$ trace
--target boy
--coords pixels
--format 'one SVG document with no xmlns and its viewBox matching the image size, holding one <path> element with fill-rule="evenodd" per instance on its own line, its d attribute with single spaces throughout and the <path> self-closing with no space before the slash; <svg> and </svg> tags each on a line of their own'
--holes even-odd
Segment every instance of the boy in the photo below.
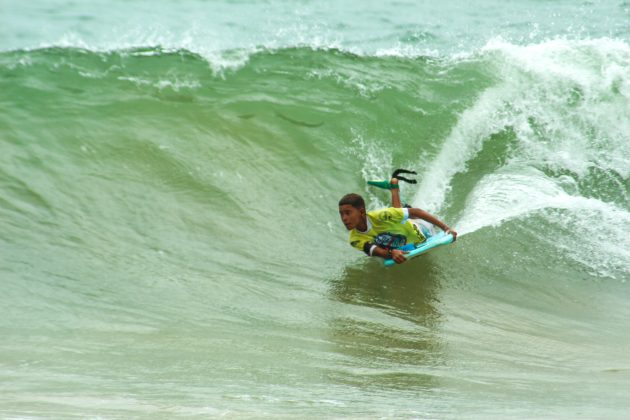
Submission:
<svg viewBox="0 0 630 420">
<path fill-rule="evenodd" d="M 364 200 L 359 194 L 346 194 L 339 202 L 339 213 L 342 221 L 350 232 L 349 239 L 351 246 L 363 251 L 369 256 L 375 256 L 392 259 L 399 264 L 405 262 L 407 251 L 399 249 L 406 245 L 416 246 L 426 240 L 430 233 L 407 219 L 411 218 L 424 220 L 442 229 L 447 233 L 451 233 L 456 241 L 457 232 L 451 229 L 439 219 L 427 212 L 418 208 L 402 207 L 398 185 L 398 180 L 396 176 L 401 171 L 396 171 L 389 182 L 369 182 L 369 184 L 383 188 L 390 189 L 392 196 L 392 207 L 366 213 Z"/>
</svg>

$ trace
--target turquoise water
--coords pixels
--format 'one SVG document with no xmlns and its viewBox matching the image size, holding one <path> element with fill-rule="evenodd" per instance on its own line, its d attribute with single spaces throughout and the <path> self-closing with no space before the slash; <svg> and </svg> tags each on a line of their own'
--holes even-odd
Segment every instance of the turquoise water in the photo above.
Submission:
<svg viewBox="0 0 630 420">
<path fill-rule="evenodd" d="M 323 418 L 622 418 L 628 414 L 630 381 L 630 157 L 630 4 L 622 1 L 560 2 L 525 1 L 476 3 L 219 1 L 215 2 L 8 2 L 0 3 L 0 330 L 0 418 Z M 337 212 L 337 201 L 345 192 L 360 192 L 374 208 L 388 203 L 385 193 L 367 188 L 365 180 L 385 178 L 397 166 L 416 169 L 419 183 L 402 187 L 411 203 L 434 213 L 461 232 L 457 242 L 390 270 L 351 248 Z"/>
</svg>

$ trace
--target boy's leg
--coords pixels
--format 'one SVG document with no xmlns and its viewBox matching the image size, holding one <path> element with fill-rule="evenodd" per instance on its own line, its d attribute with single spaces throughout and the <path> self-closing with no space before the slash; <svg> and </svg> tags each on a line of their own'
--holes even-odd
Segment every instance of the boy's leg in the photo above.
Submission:
<svg viewBox="0 0 630 420">
<path fill-rule="evenodd" d="M 416 174 L 416 172 L 402 169 L 398 169 L 394 171 L 394 172 L 390 181 L 367 181 L 368 185 L 374 186 L 378 188 L 387 189 L 391 190 L 392 200 L 392 207 L 397 208 L 404 208 L 400 197 L 399 186 L 399 179 L 414 184 L 416 183 L 416 180 L 408 179 L 398 175 L 401 173 L 406 174 Z"/>
<path fill-rule="evenodd" d="M 391 190 L 390 188 L 392 199 L 392 207 L 397 208 L 402 208 L 402 204 L 400 199 L 400 195 L 399 188 L 392 188 Z M 390 184 L 394 185 L 398 185 L 398 179 L 394 178 L 392 178 L 390 182 Z"/>
<path fill-rule="evenodd" d="M 394 179 L 397 181 L 394 183 L 386 181 L 388 180 L 380 181 L 367 181 L 368 185 L 374 186 L 383 189 L 389 189 L 396 188 L 397 184 L 398 184 L 398 180 L 403 180 L 410 183 L 415 184 L 417 180 L 408 179 L 398 174 L 412 174 L 416 175 L 417 172 L 403 169 L 396 169 L 391 177 L 392 181 Z"/>
</svg>

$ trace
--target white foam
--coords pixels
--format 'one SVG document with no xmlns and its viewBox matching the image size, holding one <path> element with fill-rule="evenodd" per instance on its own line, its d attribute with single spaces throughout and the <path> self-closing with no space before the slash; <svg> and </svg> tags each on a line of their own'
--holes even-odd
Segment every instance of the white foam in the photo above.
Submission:
<svg viewBox="0 0 630 420">
<path fill-rule="evenodd" d="M 483 48 L 478 58 L 494 70 L 498 83 L 480 94 L 476 102 L 461 114 L 458 121 L 445 141 L 440 152 L 429 167 L 418 189 L 414 204 L 436 211 L 445 204 L 453 176 L 463 171 L 492 135 L 507 130 L 515 131 L 519 147 L 513 155 L 534 165 L 542 165 L 570 171 L 582 176 L 593 166 L 614 171 L 626 179 L 630 174 L 630 121 L 627 117 L 627 111 L 630 107 L 630 74 L 622 70 L 630 67 L 630 47 L 624 41 L 607 39 L 581 41 L 557 40 L 520 47 L 495 38 Z"/>
<path fill-rule="evenodd" d="M 132 83 L 137 86 L 152 86 L 160 90 L 169 89 L 178 92 L 181 90 L 193 90 L 202 86 L 198 80 L 181 80 L 175 77 L 173 80 L 163 79 L 156 81 L 152 81 L 137 77 L 120 76 L 116 79 L 123 81 L 127 81 Z"/>
<path fill-rule="evenodd" d="M 493 133 L 499 132 L 510 123 L 506 116 L 502 115 L 500 107 L 506 95 L 505 89 L 502 87 L 490 89 L 483 93 L 472 107 L 461 114 L 457 124 L 451 132 L 438 155 L 429 166 L 420 184 L 413 204 L 436 212 L 444 204 L 446 196 L 450 189 L 450 182 L 455 174 L 465 170 L 467 162 L 477 154 L 481 149 L 485 140 L 489 138 Z"/>
<path fill-rule="evenodd" d="M 466 211 L 458 223 L 459 233 L 463 235 L 487 226 L 497 226 L 508 220 L 528 215 L 535 211 L 551 207 L 556 208 L 565 208 L 570 196 L 559 186 L 535 169 L 524 167 L 509 171 L 505 170 L 484 177 L 476 186 L 469 196 L 466 206 Z"/>
<path fill-rule="evenodd" d="M 392 155 L 388 148 L 382 147 L 376 139 L 365 140 L 362 134 L 356 128 L 351 129 L 353 136 L 352 147 L 348 149 L 348 153 L 362 163 L 361 172 L 363 181 L 372 180 L 382 180 L 388 177 L 392 167 Z M 390 202 L 382 202 L 374 188 L 367 188 L 366 193 L 369 207 L 374 208 L 389 206 Z"/>
<path fill-rule="evenodd" d="M 534 226 L 530 228 L 544 240 L 547 234 L 550 243 L 570 258 L 586 266 L 596 275 L 614 277 L 619 273 L 630 275 L 630 212 L 614 204 L 569 193 L 564 188 L 568 182 L 565 178 L 552 179 L 534 168 L 511 165 L 496 173 L 488 175 L 479 182 L 468 198 L 465 213 L 457 224 L 460 235 L 465 235 L 486 227 L 497 226 L 509 220 L 524 220 L 535 214 L 545 218 L 550 226 L 558 226 L 568 234 L 563 234 L 562 241 L 557 241 L 546 232 Z M 554 210 L 561 210 L 560 214 Z"/>
</svg>

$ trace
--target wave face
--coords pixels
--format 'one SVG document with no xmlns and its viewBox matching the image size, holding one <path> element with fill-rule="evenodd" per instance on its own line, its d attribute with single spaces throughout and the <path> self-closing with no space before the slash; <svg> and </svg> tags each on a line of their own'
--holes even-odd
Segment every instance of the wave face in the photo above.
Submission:
<svg viewBox="0 0 630 420">
<path fill-rule="evenodd" d="M 420 54 L 428 41 L 414 37 L 418 49 L 411 54 L 390 51 L 377 41 L 360 51 L 359 44 L 297 43 L 220 46 L 220 58 L 239 65 L 222 65 L 207 51 L 162 43 L 96 47 L 81 45 L 22 46 L 0 52 L 0 234 L 2 293 L 0 364 L 2 413 L 8 416 L 68 417 L 240 416 L 479 417 L 618 417 L 627 412 L 630 274 L 630 46 L 623 38 L 602 36 L 513 42 L 498 36 L 463 53 Z M 374 208 L 388 203 L 386 194 L 366 188 L 366 180 L 385 178 L 397 166 L 417 169 L 419 184 L 402 187 L 407 201 L 436 213 L 460 231 L 458 243 L 388 271 L 350 248 L 335 202 L 346 192 L 360 192 Z"/>
</svg>

